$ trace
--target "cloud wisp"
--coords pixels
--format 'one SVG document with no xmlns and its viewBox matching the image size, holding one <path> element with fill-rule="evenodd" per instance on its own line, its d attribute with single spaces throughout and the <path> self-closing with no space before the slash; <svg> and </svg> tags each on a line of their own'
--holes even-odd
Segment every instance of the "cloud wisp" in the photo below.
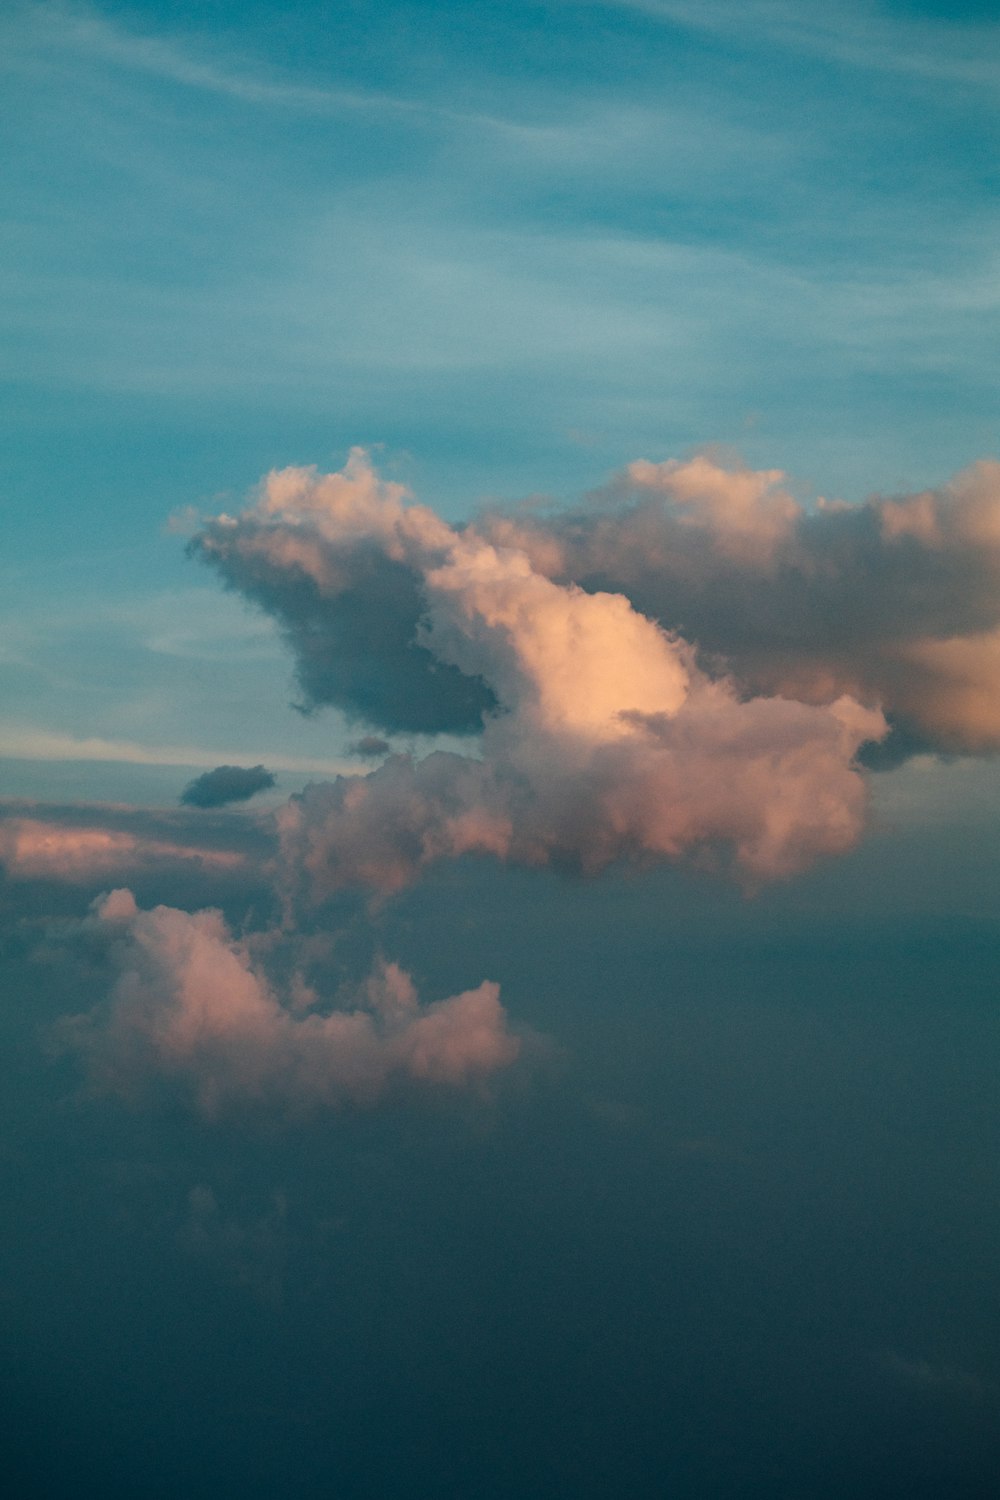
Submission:
<svg viewBox="0 0 1000 1500">
<path fill-rule="evenodd" d="M 996 59 L 997 28 L 993 19 L 973 24 L 961 17 L 946 20 L 904 15 L 885 16 L 866 5 L 839 6 L 835 12 L 815 4 L 766 1 L 737 5 L 725 0 L 709 4 L 687 0 L 597 0 L 605 4 L 672 25 L 703 32 L 729 40 L 733 38 L 818 58 L 832 64 L 993 90 L 998 78 Z"/>
<path fill-rule="evenodd" d="M 22 880 L 52 880 L 85 886 L 97 880 L 194 866 L 208 874 L 234 874 L 250 868 L 246 851 L 237 847 L 220 847 L 196 838 L 185 839 L 182 830 L 173 838 L 141 826 L 141 818 L 130 819 L 131 825 L 122 826 L 119 819 L 74 818 L 72 811 L 56 817 L 10 816 L 0 810 L 0 865 L 10 878 Z"/>
</svg>

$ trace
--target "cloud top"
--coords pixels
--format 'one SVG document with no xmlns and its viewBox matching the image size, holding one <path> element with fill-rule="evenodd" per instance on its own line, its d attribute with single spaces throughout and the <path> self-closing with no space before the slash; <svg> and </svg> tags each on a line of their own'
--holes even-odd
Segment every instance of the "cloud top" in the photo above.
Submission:
<svg viewBox="0 0 1000 1500">
<path fill-rule="evenodd" d="M 845 693 L 884 710 L 899 731 L 899 748 L 985 754 L 1000 749 L 1000 697 L 995 688 L 1000 652 L 1000 462 L 983 459 L 937 488 L 853 504 L 820 501 L 810 510 L 794 498 L 779 470 L 753 471 L 703 455 L 685 462 L 635 462 L 580 507 L 543 518 L 494 513 L 479 523 L 484 536 L 524 550 L 537 570 L 559 582 L 623 593 L 639 610 L 669 630 L 681 629 L 703 652 L 723 659 L 744 693 L 780 695 L 822 705 Z"/>
<path fill-rule="evenodd" d="M 321 475 L 313 468 L 291 468 L 270 473 L 261 484 L 255 504 L 237 518 L 220 515 L 191 542 L 192 551 L 218 570 L 224 582 L 277 619 L 293 654 L 305 709 L 334 705 L 351 716 L 379 729 L 430 734 L 476 732 L 495 699 L 481 680 L 437 659 L 417 638 L 417 624 L 423 612 L 422 575 L 429 559 L 446 554 L 452 534 L 450 528 L 426 507 L 407 504 L 405 487 L 380 479 L 361 450 L 354 449 L 343 472 Z"/>
</svg>

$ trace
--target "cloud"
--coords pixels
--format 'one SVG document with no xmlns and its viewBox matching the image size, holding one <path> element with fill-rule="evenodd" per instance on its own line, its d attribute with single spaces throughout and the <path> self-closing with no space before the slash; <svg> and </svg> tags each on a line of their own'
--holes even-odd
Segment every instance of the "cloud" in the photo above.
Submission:
<svg viewBox="0 0 1000 1500">
<path fill-rule="evenodd" d="M 529 864 L 558 864 L 593 872 L 622 857 L 646 862 L 696 852 L 709 859 L 729 858 L 751 880 L 790 874 L 819 855 L 849 848 L 864 826 L 866 792 L 853 758 L 861 745 L 886 731 L 881 714 L 842 693 L 821 704 L 744 694 L 725 674 L 707 675 L 687 641 L 638 610 L 622 591 L 590 590 L 548 574 L 566 554 L 560 537 L 533 532 L 525 545 L 509 526 L 491 540 L 473 525 L 459 530 L 378 477 L 357 449 L 340 475 L 295 469 L 270 474 L 245 514 L 210 521 L 194 545 L 231 583 L 280 617 L 299 660 L 299 675 L 313 702 L 333 701 L 388 727 L 480 728 L 476 755 L 437 751 L 418 761 L 395 755 L 373 773 L 313 787 L 277 815 L 288 883 L 320 896 L 354 883 L 397 890 L 433 860 L 479 851 Z M 797 509 L 772 476 L 741 477 L 728 487 L 707 465 L 671 470 L 671 483 L 687 487 L 681 535 L 722 535 L 731 566 L 768 567 L 796 521 Z"/>
<path fill-rule="evenodd" d="M 273 878 L 277 844 L 275 824 L 270 817 L 199 810 L 141 808 L 105 803 L 41 803 L 24 800 L 0 801 L 0 866 L 8 881 L 54 883 L 98 891 L 110 883 L 135 885 L 144 893 L 169 891 L 171 899 L 224 902 L 234 898 L 259 899 Z"/>
<path fill-rule="evenodd" d="M 493 132 L 528 130 L 517 121 L 373 89 L 324 87 L 267 72 L 255 58 L 221 53 L 196 36 L 142 34 L 111 21 L 96 8 L 79 2 L 27 6 L 26 24 L 16 28 L 10 40 L 30 52 L 71 49 L 84 58 L 129 72 L 143 74 L 184 88 L 221 96 L 247 106 L 263 106 L 322 116 L 371 115 L 382 121 L 396 117 L 408 125 L 441 122 Z"/>
<path fill-rule="evenodd" d="M 820 501 L 809 511 L 791 495 L 780 470 L 753 471 L 703 456 L 685 462 L 633 463 L 582 507 L 541 519 L 510 514 L 482 518 L 482 533 L 505 546 L 520 547 L 546 576 L 594 591 L 619 590 L 643 613 L 696 642 L 704 660 L 716 654 L 732 672 L 742 690 L 823 704 L 845 694 L 882 707 L 899 732 L 897 751 L 917 747 L 949 753 L 986 753 L 1000 748 L 1000 697 L 995 690 L 1000 652 L 1000 463 L 983 459 L 936 489 L 853 504 Z"/>
<path fill-rule="evenodd" d="M 299 1116 L 321 1108 L 372 1104 L 393 1084 L 464 1087 L 509 1066 L 519 1054 L 520 1041 L 509 1032 L 497 985 L 489 983 L 432 1004 L 421 1003 L 409 975 L 392 962 L 378 962 L 352 1010 L 318 1010 L 317 998 L 300 971 L 294 974 L 284 1001 L 265 972 L 260 955 L 279 934 L 252 943 L 234 939 L 218 910 L 187 912 L 163 905 L 141 911 L 130 890 L 119 888 L 101 899 L 83 928 L 92 941 L 104 939 L 118 974 L 106 1005 L 62 1028 L 63 1042 L 84 1054 L 96 1087 L 135 1098 L 157 1079 L 175 1085 L 208 1119 L 241 1105 L 260 1103 Z"/>
<path fill-rule="evenodd" d="M 389 742 L 380 736 L 374 735 L 365 735 L 350 744 L 349 749 L 351 753 L 363 758 L 381 758 L 390 752 L 391 746 Z"/>
<path fill-rule="evenodd" d="M 247 861 L 242 851 L 175 842 L 118 828 L 82 825 L 29 817 L 12 817 L 0 821 L 0 862 L 10 878 L 59 880 L 74 884 L 85 884 L 123 873 L 158 866 L 193 863 L 206 870 L 221 873 L 238 871 Z"/>
<path fill-rule="evenodd" d="M 245 801 L 264 790 L 275 786 L 275 776 L 259 764 L 250 768 L 228 765 L 220 765 L 191 781 L 182 792 L 181 802 L 190 806 L 206 808 L 218 807 L 236 801 Z"/>
<path fill-rule="evenodd" d="M 872 6 L 841 6 L 835 11 L 799 0 L 792 4 L 761 0 L 751 4 L 720 0 L 710 4 L 688 0 L 598 0 L 660 21 L 758 45 L 789 50 L 843 66 L 949 82 L 959 85 L 995 88 L 998 74 L 996 65 L 997 27 L 992 20 L 971 23 L 961 16 L 881 15 Z"/>
<path fill-rule="evenodd" d="M 336 705 L 350 715 L 387 730 L 426 733 L 475 731 L 495 699 L 482 682 L 435 658 L 415 637 L 424 606 L 421 590 L 421 563 L 448 548 L 452 532 L 429 508 L 406 505 L 404 487 L 380 480 L 360 450 L 354 450 L 343 472 L 321 476 L 313 469 L 288 469 L 270 474 L 262 485 L 257 504 L 237 519 L 220 516 L 192 541 L 192 550 L 215 567 L 225 582 L 278 619 L 294 655 L 305 706 Z"/>
<path fill-rule="evenodd" d="M 197 746 L 141 745 L 134 742 L 90 737 L 82 738 L 67 734 L 28 727 L 8 727 L 0 728 L 0 756 L 45 761 L 89 761 L 188 768 L 217 766 L 223 758 L 218 748 L 206 750 Z M 321 775 L 335 774 L 343 768 L 335 756 L 326 759 L 286 755 L 279 751 L 270 754 L 267 758 L 281 769 L 294 773 Z"/>
</svg>

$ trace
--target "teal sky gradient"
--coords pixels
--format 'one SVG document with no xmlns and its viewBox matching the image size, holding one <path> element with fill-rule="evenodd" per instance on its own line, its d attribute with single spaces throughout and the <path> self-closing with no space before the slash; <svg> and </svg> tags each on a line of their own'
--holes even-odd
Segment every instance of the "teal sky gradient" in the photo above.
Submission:
<svg viewBox="0 0 1000 1500">
<path fill-rule="evenodd" d="M 5 620 L 0 682 L 16 730 L 299 760 L 337 758 L 343 727 L 288 714 L 289 664 L 269 625 L 218 592 L 163 524 L 178 509 L 234 507 L 267 468 L 298 462 L 338 468 L 353 443 L 370 446 L 381 469 L 454 518 L 489 497 L 574 496 L 637 456 L 656 460 L 712 443 L 732 446 L 754 466 L 785 468 L 806 497 L 920 488 L 997 449 L 999 29 L 987 6 L 747 4 L 636 0 L 546 4 L 11 4 L 0 21 L 4 97 L 2 459 Z"/>
</svg>

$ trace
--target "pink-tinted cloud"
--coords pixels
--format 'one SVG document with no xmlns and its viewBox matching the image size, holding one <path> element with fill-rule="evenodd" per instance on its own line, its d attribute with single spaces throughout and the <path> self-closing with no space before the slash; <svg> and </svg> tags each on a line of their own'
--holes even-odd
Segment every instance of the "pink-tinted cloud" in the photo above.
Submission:
<svg viewBox="0 0 1000 1500">
<path fill-rule="evenodd" d="M 332 588 L 347 547 L 350 590 L 365 588 L 355 565 L 359 544 L 395 563 L 405 561 L 414 601 L 409 644 L 424 653 L 416 675 L 453 672 L 453 680 L 485 684 L 495 709 L 484 717 L 478 755 L 433 754 L 418 763 L 396 756 L 375 772 L 312 788 L 278 815 L 287 879 L 318 895 L 355 883 L 396 890 L 431 861 L 477 851 L 529 863 L 565 862 L 592 871 L 622 857 L 649 860 L 728 847 L 738 867 L 753 880 L 790 874 L 819 855 L 849 848 L 864 826 L 866 787 L 853 762 L 860 745 L 885 733 L 881 713 L 841 693 L 828 703 L 800 703 L 781 697 L 746 698 L 728 676 L 706 676 L 688 642 L 641 613 L 622 592 L 590 590 L 545 575 L 528 547 L 490 542 L 474 527 L 454 529 L 422 507 L 407 508 L 397 488 L 384 493 L 357 455 L 345 475 L 322 478 L 307 470 L 269 478 L 263 498 L 243 519 L 213 523 L 202 544 L 245 561 L 247 547 L 268 565 L 269 588 L 290 597 L 322 578 Z M 708 518 L 714 527 L 734 514 L 743 540 L 754 530 L 747 518 L 755 504 L 764 510 L 768 548 L 794 518 L 772 475 L 727 499 L 717 484 Z M 699 477 L 678 469 L 666 477 L 684 487 Z M 365 635 L 348 645 L 348 653 L 367 649 Z M 324 616 L 318 612 L 314 632 L 323 638 Z M 408 666 L 401 656 L 393 668 L 404 678 Z M 345 626 L 338 615 L 331 637 Z"/>
<path fill-rule="evenodd" d="M 324 475 L 309 467 L 273 472 L 262 482 L 254 504 L 238 517 L 218 516 L 191 542 L 192 550 L 218 571 L 226 583 L 277 618 L 293 652 L 305 707 L 334 704 L 366 723 L 384 729 L 427 733 L 476 731 L 494 699 L 482 683 L 437 660 L 416 639 L 418 621 L 423 611 L 422 576 L 428 566 L 445 557 L 455 533 L 427 507 L 407 503 L 404 487 L 381 480 L 360 450 L 354 450 L 343 472 Z"/>
<path fill-rule="evenodd" d="M 117 976 L 107 1006 L 76 1021 L 66 1035 L 86 1055 L 96 1086 L 128 1095 L 139 1093 L 154 1079 L 168 1080 L 189 1095 L 200 1112 L 209 1117 L 241 1104 L 261 1102 L 297 1115 L 319 1108 L 370 1104 L 401 1079 L 425 1085 L 467 1086 L 508 1066 L 518 1057 L 519 1040 L 509 1032 L 497 985 L 490 983 L 435 1003 L 421 1004 L 410 978 L 396 964 L 381 962 L 370 977 L 355 1009 L 318 1011 L 307 1007 L 316 997 L 304 983 L 293 984 L 284 1003 L 249 945 L 234 938 L 217 910 L 189 912 L 166 906 L 141 911 L 129 889 L 116 889 L 98 903 L 88 926 L 108 941 Z"/>
<path fill-rule="evenodd" d="M 190 864 L 221 874 L 238 870 L 245 865 L 245 856 L 238 851 L 181 843 L 117 828 L 49 821 L 38 818 L 13 816 L 0 820 L 0 861 L 11 878 L 56 880 L 84 884 L 156 866 Z"/>
<path fill-rule="evenodd" d="M 776 694 L 824 704 L 845 693 L 882 708 L 905 730 L 909 743 L 950 752 L 984 753 L 1000 748 L 1000 720 L 995 683 L 996 642 L 1000 637 L 1000 462 L 981 460 L 936 489 L 853 504 L 819 501 L 810 512 L 791 496 L 779 471 L 727 467 L 705 456 L 683 463 L 634 463 L 578 510 L 546 516 L 491 515 L 480 522 L 482 534 L 525 551 L 536 570 L 560 582 L 622 592 L 643 613 L 725 661 L 745 692 Z"/>
</svg>

